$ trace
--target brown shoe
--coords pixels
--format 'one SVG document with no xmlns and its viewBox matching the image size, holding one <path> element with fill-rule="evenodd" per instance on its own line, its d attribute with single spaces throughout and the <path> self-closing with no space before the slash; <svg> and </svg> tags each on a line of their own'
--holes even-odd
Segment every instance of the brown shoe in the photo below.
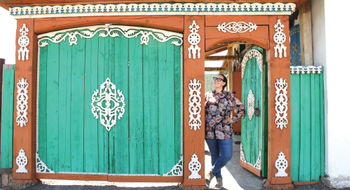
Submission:
<svg viewBox="0 0 350 190">
<path fill-rule="evenodd" d="M 206 186 L 209 187 L 211 181 L 214 177 L 214 175 L 210 170 L 210 172 L 206 174 Z"/>
<path fill-rule="evenodd" d="M 216 178 L 217 182 L 216 186 L 214 187 L 220 189 L 223 187 L 223 179 L 221 178 Z"/>
</svg>

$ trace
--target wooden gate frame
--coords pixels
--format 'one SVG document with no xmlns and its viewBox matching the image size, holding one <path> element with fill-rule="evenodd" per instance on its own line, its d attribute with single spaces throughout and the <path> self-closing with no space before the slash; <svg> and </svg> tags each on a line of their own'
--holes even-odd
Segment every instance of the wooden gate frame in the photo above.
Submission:
<svg viewBox="0 0 350 190">
<path fill-rule="evenodd" d="M 18 58 L 21 46 L 17 42 L 22 35 L 20 29 L 25 25 L 29 30 L 27 35 L 29 39 L 29 45 L 25 47 L 29 52 L 29 60 L 17 60 L 15 72 L 15 83 L 24 78 L 28 83 L 28 95 L 27 116 L 28 122 L 22 127 L 16 122 L 17 110 L 14 111 L 13 169 L 13 179 L 15 183 L 35 183 L 39 178 L 89 180 L 124 181 L 175 182 L 181 182 L 185 186 L 205 186 L 204 162 L 205 157 L 204 150 L 204 98 L 204 68 L 205 52 L 215 47 L 217 43 L 236 41 L 244 41 L 253 43 L 265 49 L 267 53 L 268 71 L 268 168 L 268 179 L 266 184 L 269 188 L 279 184 L 289 188 L 292 181 L 290 176 L 290 133 L 290 102 L 281 102 L 276 95 L 281 95 L 281 91 L 277 91 L 277 79 L 282 79 L 288 87 L 284 95 L 290 100 L 289 86 L 290 82 L 289 31 L 289 17 L 285 15 L 237 16 L 211 16 L 199 15 L 195 16 L 185 15 L 177 16 L 137 16 L 79 17 L 33 18 L 17 19 L 16 49 Z M 184 148 L 183 177 L 143 176 L 119 176 L 97 175 L 53 174 L 36 174 L 36 122 L 37 96 L 37 34 L 69 28 L 94 25 L 98 24 L 114 24 L 144 26 L 184 33 L 184 77 L 183 81 L 184 95 L 183 99 L 184 129 Z M 200 91 L 201 103 L 200 119 L 201 123 L 199 130 L 190 129 L 189 122 L 190 117 L 189 108 L 189 83 L 195 79 L 200 81 L 201 85 Z M 255 23 L 259 28 L 251 32 L 237 33 L 225 33 L 217 29 L 218 24 L 232 22 L 242 21 Z M 277 43 L 273 40 L 276 34 L 275 27 L 278 20 L 284 25 L 283 32 L 287 40 L 283 44 L 286 48 L 286 55 L 275 57 Z M 189 179 L 191 172 L 188 167 L 193 154 L 198 155 L 198 161 L 202 164 L 199 173 L 201 179 Z M 277 170 L 276 166 L 279 152 L 283 152 L 289 165 L 285 171 L 287 175 L 286 177 L 276 177 Z M 24 149 L 28 162 L 26 166 L 28 173 L 16 173 L 17 168 L 16 158 L 19 154 L 20 149 Z M 194 23 L 199 26 L 197 34 L 201 37 L 199 42 L 193 45 L 189 43 L 188 36 L 196 32 L 190 31 L 190 26 Z M 194 59 L 189 57 L 189 49 L 191 45 L 199 47 L 200 58 Z M 283 129 L 277 128 L 276 114 L 287 123 Z M 277 112 L 281 103 L 285 103 L 286 112 Z M 17 97 L 13 105 L 20 104 Z"/>
</svg>

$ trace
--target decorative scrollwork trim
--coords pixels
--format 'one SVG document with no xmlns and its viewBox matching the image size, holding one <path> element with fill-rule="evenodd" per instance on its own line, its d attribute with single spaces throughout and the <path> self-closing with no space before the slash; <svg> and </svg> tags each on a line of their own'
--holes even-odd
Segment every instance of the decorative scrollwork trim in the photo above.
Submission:
<svg viewBox="0 0 350 190">
<path fill-rule="evenodd" d="M 276 117 L 275 122 L 276 126 L 282 130 L 282 129 L 287 128 L 288 120 L 287 118 L 288 104 L 287 90 L 288 84 L 284 79 L 281 78 L 276 80 L 275 85 L 276 92 L 275 99 L 275 105 Z"/>
<path fill-rule="evenodd" d="M 191 162 L 190 160 L 188 167 L 191 172 L 191 175 L 187 178 L 192 179 L 201 179 L 201 175 L 198 173 L 201 169 L 201 164 L 198 160 L 198 156 L 195 154 L 193 154 L 191 158 Z"/>
<path fill-rule="evenodd" d="M 212 14 L 219 15 L 290 15 L 295 11 L 296 5 L 295 3 L 138 3 L 140 4 L 131 3 L 129 4 L 102 4 L 70 5 L 39 6 L 23 6 L 9 7 L 10 14 L 17 18 L 32 18 L 55 17 L 89 16 L 134 15 L 214 15 Z"/>
<path fill-rule="evenodd" d="M 201 95 L 200 97 L 201 91 L 200 93 L 201 88 L 201 84 L 198 79 L 194 79 L 189 81 L 191 82 L 188 84 L 189 92 L 189 100 L 188 98 L 189 106 L 188 108 L 189 112 L 189 122 L 190 129 L 192 129 L 196 131 L 198 128 L 199 130 L 202 123 L 201 122 L 201 113 L 200 115 L 201 109 Z"/>
<path fill-rule="evenodd" d="M 28 160 L 24 150 L 21 148 L 19 152 L 17 157 L 16 158 L 16 163 L 18 167 L 18 170 L 17 168 L 16 173 L 28 173 L 28 169 L 27 171 L 26 166 L 28 162 Z"/>
<path fill-rule="evenodd" d="M 238 22 L 228 22 L 230 23 L 223 22 L 223 23 L 218 25 L 217 27 L 218 31 L 220 31 L 226 33 L 226 32 L 233 33 L 240 33 L 251 32 L 257 29 L 258 26 L 255 24 L 251 22 L 245 23 L 247 22 L 240 21 Z"/>
<path fill-rule="evenodd" d="M 200 58 L 200 52 L 201 48 L 198 45 L 201 39 L 201 36 L 198 34 L 200 26 L 196 24 L 195 20 L 194 19 L 192 23 L 189 27 L 190 34 L 188 36 L 188 41 L 190 45 L 188 48 L 188 55 L 189 59 L 194 58 L 192 59 Z"/>
<path fill-rule="evenodd" d="M 290 73 L 293 74 L 310 74 L 310 73 L 314 74 L 318 73 L 316 74 L 321 74 L 323 72 L 322 67 L 323 66 L 290 66 Z"/>
<path fill-rule="evenodd" d="M 77 45 L 78 41 L 78 36 L 85 39 L 89 39 L 97 35 L 100 37 L 118 37 L 123 36 L 127 38 L 135 38 L 140 36 L 140 45 L 148 45 L 151 36 L 155 40 L 162 43 L 170 41 L 173 45 L 177 46 L 181 46 L 183 43 L 182 34 L 162 30 L 140 27 L 125 26 L 115 25 L 105 24 L 107 25 L 101 25 L 88 27 L 84 27 L 65 30 L 39 35 L 39 39 L 38 43 L 39 47 L 44 47 L 50 44 L 48 42 L 56 43 L 60 43 L 68 38 L 69 45 Z"/>
<path fill-rule="evenodd" d="M 26 125 L 28 121 L 28 112 L 27 114 L 28 106 L 28 87 L 29 85 L 26 79 L 23 78 L 19 80 L 19 81 L 17 84 L 17 103 L 16 107 L 17 111 L 17 115 L 16 119 L 17 125 L 21 127 L 26 126 Z"/>
<path fill-rule="evenodd" d="M 181 156 L 180 160 L 176 163 L 178 164 L 175 164 L 171 170 L 165 174 L 162 175 L 165 176 L 183 176 L 183 156 Z"/>
<path fill-rule="evenodd" d="M 246 161 L 243 148 L 242 143 L 240 145 L 240 161 L 241 161 L 249 165 L 250 165 L 259 170 L 261 170 L 261 150 L 259 151 L 259 155 L 257 160 L 256 161 L 254 165 Z"/>
<path fill-rule="evenodd" d="M 288 167 L 288 161 L 287 161 L 283 152 L 280 152 L 278 155 L 278 157 L 275 162 L 275 167 L 278 171 L 275 175 L 275 177 L 288 177 L 288 175 L 285 171 Z"/>
<path fill-rule="evenodd" d="M 241 76 L 242 80 L 244 78 L 245 70 L 247 63 L 250 59 L 255 58 L 256 58 L 257 62 L 258 65 L 261 72 L 262 72 L 263 68 L 263 56 L 261 52 L 255 49 L 252 49 L 245 53 L 245 54 L 242 60 L 241 67 Z"/>
<path fill-rule="evenodd" d="M 38 153 L 36 153 L 36 172 L 39 173 L 54 173 L 54 171 L 53 171 L 47 167 L 47 166 L 40 158 Z"/>
</svg>

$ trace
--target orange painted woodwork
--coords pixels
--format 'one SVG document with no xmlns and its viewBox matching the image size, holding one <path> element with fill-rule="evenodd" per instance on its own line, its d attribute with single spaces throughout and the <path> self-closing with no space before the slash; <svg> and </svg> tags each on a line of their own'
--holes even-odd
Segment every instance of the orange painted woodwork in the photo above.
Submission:
<svg viewBox="0 0 350 190">
<path fill-rule="evenodd" d="M 217 27 L 206 27 L 206 42 L 205 40 L 206 46 L 206 51 L 216 48 L 220 44 L 225 45 L 222 43 L 226 42 L 230 42 L 239 41 L 249 42 L 257 45 L 265 49 L 268 49 L 269 45 L 268 34 L 268 27 L 259 25 L 257 29 L 251 32 L 239 33 L 231 33 L 218 31 Z"/>
<path fill-rule="evenodd" d="M 241 72 L 232 72 L 232 80 L 233 84 L 232 91 L 235 91 L 236 93 L 236 97 L 238 97 L 238 99 L 242 101 L 242 97 L 241 99 L 242 93 L 242 85 Z M 240 119 L 237 123 L 233 124 L 233 132 L 236 133 L 241 133 L 241 121 Z"/>
<path fill-rule="evenodd" d="M 242 15 L 238 15 L 236 16 L 220 16 L 220 19 L 218 19 L 218 16 L 206 16 L 206 27 L 216 27 L 224 22 L 226 22 L 226 24 L 230 22 L 237 22 L 242 21 L 247 22 L 245 23 L 251 22 L 258 25 L 268 25 L 269 23 L 268 17 L 266 16 L 259 15 L 255 16 Z"/>
<path fill-rule="evenodd" d="M 205 30 L 204 23 L 204 16 L 185 16 L 184 21 L 184 67 L 184 87 L 184 97 L 183 101 L 184 109 L 184 151 L 184 185 L 187 186 L 191 185 L 204 186 L 205 184 L 205 179 L 204 172 L 205 168 L 204 141 L 205 121 L 204 119 L 205 115 L 204 104 L 204 60 L 205 56 L 204 45 L 204 34 Z M 200 129 L 195 130 L 191 129 L 188 123 L 189 119 L 189 105 L 188 101 L 189 95 L 189 90 L 188 85 L 193 78 L 199 80 L 201 84 L 201 119 L 202 125 L 201 123 Z M 195 59 L 189 58 L 189 54 L 188 49 L 190 45 L 188 41 L 188 37 L 190 33 L 189 27 L 194 20 L 199 27 L 199 30 L 198 34 L 202 37 L 198 45 L 200 48 L 200 58 Z M 201 169 L 198 174 L 201 175 L 201 179 L 189 179 L 191 172 L 189 169 L 188 165 L 191 160 L 191 156 L 195 153 L 198 157 L 198 160 L 201 164 Z"/>
<path fill-rule="evenodd" d="M 60 17 L 56 18 L 41 18 L 35 19 L 35 33 L 40 34 L 52 31 L 55 31 L 63 29 L 80 27 L 87 26 L 109 24 L 116 24 L 134 26 L 141 26 L 160 29 L 177 32 L 183 32 L 183 16 L 110 16 L 106 17 L 68 17 L 64 18 Z"/>
<path fill-rule="evenodd" d="M 269 19 L 270 25 L 269 23 L 270 37 L 270 48 L 267 52 L 268 72 L 268 84 L 269 88 L 268 93 L 268 111 L 269 115 L 268 120 L 268 164 L 268 180 L 272 185 L 277 184 L 284 184 L 291 183 L 290 171 L 291 157 L 291 152 L 290 145 L 291 147 L 290 114 L 290 73 L 289 69 L 290 65 L 289 42 L 289 16 L 270 16 Z M 275 84 L 276 80 L 280 78 L 284 79 L 288 85 L 287 91 L 288 103 L 287 117 L 288 121 L 287 127 L 282 130 L 276 127 L 275 120 L 276 116 L 275 105 L 275 97 L 276 93 Z M 283 43 L 286 47 L 287 57 L 275 58 L 274 54 L 275 54 L 274 48 L 276 44 L 273 39 L 275 32 L 274 26 L 279 18 L 284 26 L 283 32 L 286 36 L 286 41 Z M 278 157 L 279 152 L 283 152 L 287 161 L 289 165 L 285 171 L 288 175 L 288 177 L 274 177 L 278 170 L 275 167 L 275 162 Z"/>
<path fill-rule="evenodd" d="M 25 126 L 21 127 L 17 125 L 16 118 L 17 114 L 15 109 L 14 112 L 14 128 L 13 136 L 14 134 L 13 143 L 13 170 L 12 168 L 13 179 L 15 183 L 20 183 L 24 181 L 28 181 L 35 182 L 35 163 L 36 127 L 36 87 L 37 82 L 36 78 L 37 48 L 37 43 L 36 36 L 33 32 L 34 24 L 34 19 L 22 19 L 17 22 L 17 30 L 16 39 L 20 38 L 20 27 L 21 29 L 24 23 L 29 30 L 28 35 L 30 42 L 27 47 L 29 51 L 29 59 L 24 61 L 18 61 L 18 50 L 20 47 L 16 42 L 16 57 L 15 80 L 15 86 L 21 78 L 26 79 L 29 85 L 28 88 L 28 104 L 27 115 L 28 121 Z M 18 155 L 20 149 L 24 150 L 28 160 L 26 167 L 29 173 L 15 173 L 18 168 L 16 162 L 16 158 Z M 17 93 L 15 93 L 14 96 L 14 105 L 17 105 Z M 16 87 L 15 92 L 17 92 L 17 85 Z"/>
</svg>

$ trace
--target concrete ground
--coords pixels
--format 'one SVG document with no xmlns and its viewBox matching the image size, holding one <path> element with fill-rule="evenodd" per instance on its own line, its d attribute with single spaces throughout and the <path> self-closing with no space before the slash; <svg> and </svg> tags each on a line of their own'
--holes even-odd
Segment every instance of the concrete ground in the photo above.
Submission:
<svg viewBox="0 0 350 190">
<path fill-rule="evenodd" d="M 80 190 L 106 190 L 104 189 L 136 190 L 140 189 L 145 190 L 179 190 L 178 184 L 170 183 L 124 183 L 102 182 L 69 181 L 59 180 L 61 181 L 47 180 L 40 184 L 26 188 L 28 190 L 44 190 L 48 189 L 52 190 L 61 190 L 65 189 Z M 241 167 L 239 163 L 239 157 L 240 153 L 239 148 L 239 144 L 234 143 L 233 150 L 233 157 L 228 164 L 224 167 L 222 171 L 224 187 L 223 189 L 232 190 L 239 190 L 243 189 L 252 190 L 260 190 L 264 189 L 262 182 L 263 179 L 256 176 Z M 316 184 L 301 186 L 295 186 L 295 189 L 306 190 L 326 190 L 330 189 L 321 183 Z M 207 146 L 206 148 L 206 155 L 205 174 L 211 169 L 210 158 L 210 154 Z M 214 189 L 216 182 L 215 177 L 210 184 L 210 189 Z M 233 142 L 240 141 L 240 136 L 235 136 Z"/>
</svg>

